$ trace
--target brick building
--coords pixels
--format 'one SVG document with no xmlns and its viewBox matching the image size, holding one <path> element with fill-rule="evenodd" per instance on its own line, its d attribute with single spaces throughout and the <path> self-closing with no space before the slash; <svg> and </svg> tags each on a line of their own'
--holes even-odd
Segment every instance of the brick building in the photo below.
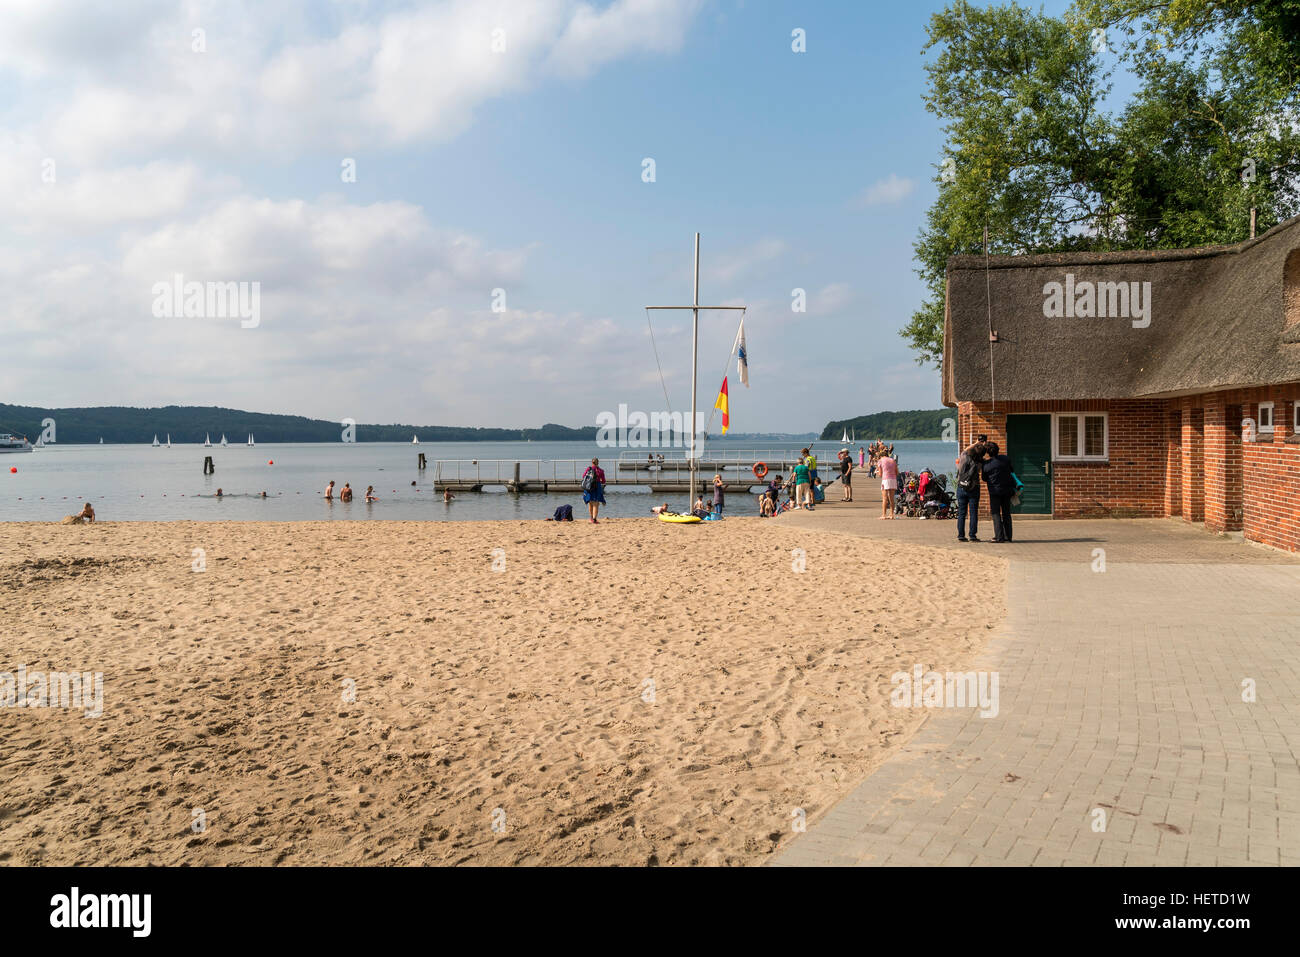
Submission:
<svg viewBox="0 0 1300 957">
<path fill-rule="evenodd" d="M 942 388 L 944 404 L 958 409 L 959 440 L 965 445 L 984 432 L 1007 452 L 1026 487 L 1020 512 L 1075 517 L 1178 517 L 1217 532 L 1242 531 L 1247 539 L 1292 551 L 1300 550 L 1300 223 L 1298 216 L 1249 241 L 1232 246 L 1145 252 L 953 257 L 948 263 Z"/>
</svg>

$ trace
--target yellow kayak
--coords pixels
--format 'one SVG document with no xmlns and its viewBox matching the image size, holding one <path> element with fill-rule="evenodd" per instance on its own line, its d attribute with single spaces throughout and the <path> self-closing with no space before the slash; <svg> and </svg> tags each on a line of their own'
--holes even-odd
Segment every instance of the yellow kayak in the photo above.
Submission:
<svg viewBox="0 0 1300 957">
<path fill-rule="evenodd" d="M 702 521 L 700 518 L 694 515 L 685 515 L 673 513 L 659 513 L 659 520 L 668 523 L 677 523 L 681 524 L 688 523 L 698 523 Z"/>
</svg>

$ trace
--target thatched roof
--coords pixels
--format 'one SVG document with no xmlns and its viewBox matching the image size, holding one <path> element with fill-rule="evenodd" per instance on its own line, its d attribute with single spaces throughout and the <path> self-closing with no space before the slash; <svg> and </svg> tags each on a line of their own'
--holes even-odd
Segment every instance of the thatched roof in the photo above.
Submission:
<svg viewBox="0 0 1300 957">
<path fill-rule="evenodd" d="M 1196 249 L 990 257 L 986 276 L 984 256 L 953 256 L 948 262 L 942 398 L 948 406 L 958 401 L 1155 397 L 1300 380 L 1300 217 L 1296 217 L 1251 240 L 1235 245 Z M 1101 300 L 1091 316 L 1061 314 L 1075 306 L 1087 312 L 1090 298 Z M 1131 315 L 1137 304 L 1145 309 L 1147 289 L 1150 296 L 1149 320 Z M 1097 317 L 1096 312 L 1119 313 L 1128 297 L 1130 316 Z M 988 302 L 998 341 L 989 344 Z M 1068 286 L 1074 286 L 1074 302 L 1065 303 Z"/>
</svg>

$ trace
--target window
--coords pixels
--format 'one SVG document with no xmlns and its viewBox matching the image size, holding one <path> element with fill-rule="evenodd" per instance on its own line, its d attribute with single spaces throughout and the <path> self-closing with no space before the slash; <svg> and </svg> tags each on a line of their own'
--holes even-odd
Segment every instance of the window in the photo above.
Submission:
<svg viewBox="0 0 1300 957">
<path fill-rule="evenodd" d="M 1297 400 L 1293 405 L 1293 432 L 1300 434 L 1300 400 Z"/>
<path fill-rule="evenodd" d="M 1274 430 L 1274 415 L 1275 403 L 1271 401 L 1259 403 L 1258 410 L 1258 431 L 1262 433 L 1266 432 L 1271 434 Z"/>
<path fill-rule="evenodd" d="M 1053 458 L 1057 460 L 1074 461 L 1108 461 L 1108 417 L 1106 413 L 1057 413 L 1055 419 Z"/>
</svg>

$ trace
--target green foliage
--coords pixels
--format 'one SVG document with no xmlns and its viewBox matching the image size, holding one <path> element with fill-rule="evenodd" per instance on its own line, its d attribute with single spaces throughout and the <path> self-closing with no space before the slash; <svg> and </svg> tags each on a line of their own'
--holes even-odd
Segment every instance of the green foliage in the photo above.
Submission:
<svg viewBox="0 0 1300 957">
<path fill-rule="evenodd" d="M 0 404 L 0 430 L 27 435 L 33 443 L 42 430 L 40 423 L 47 416 L 55 419 L 59 444 L 98 443 L 101 436 L 106 443 L 149 443 L 156 434 L 162 441 L 169 432 L 173 443 L 201 443 L 207 434 L 215 444 L 224 432 L 230 442 L 242 444 L 252 432 L 258 442 L 340 442 L 342 424 L 296 416 L 257 413 L 214 407 L 169 406 L 158 408 L 100 407 L 68 409 L 48 409 Z M 431 426 L 357 424 L 356 441 L 408 441 L 417 433 L 422 442 L 452 441 L 595 440 L 595 426 L 576 429 L 549 423 L 538 429 L 503 429 Z"/>
<path fill-rule="evenodd" d="M 820 440 L 839 440 L 845 431 L 855 434 L 856 444 L 864 446 L 877 439 L 890 440 L 910 439 L 925 440 L 938 440 L 942 438 L 945 427 L 944 420 L 955 419 L 955 412 L 951 409 L 934 410 L 890 411 L 865 415 L 845 420 L 830 421 L 819 436 Z"/>
<path fill-rule="evenodd" d="M 1062 19 L 1010 5 L 977 8 L 959 1 L 931 17 L 927 50 L 933 50 L 926 107 L 942 120 L 948 144 L 938 178 L 939 194 L 914 245 L 918 269 L 930 292 L 901 334 L 915 348 L 920 363 L 940 361 L 942 353 L 946 261 L 953 254 L 983 253 L 986 223 L 991 254 L 1187 247 L 1237 242 L 1248 236 L 1250 208 L 1256 208 L 1260 233 L 1300 210 L 1300 0 L 1079 0 Z M 1102 107 L 1110 86 L 1097 29 L 1139 81 L 1138 91 L 1116 116 Z"/>
</svg>

